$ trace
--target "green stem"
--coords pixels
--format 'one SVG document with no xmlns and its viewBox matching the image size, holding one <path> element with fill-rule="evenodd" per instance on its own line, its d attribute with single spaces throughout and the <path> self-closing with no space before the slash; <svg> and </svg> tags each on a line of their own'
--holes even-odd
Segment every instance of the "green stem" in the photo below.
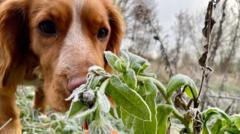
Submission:
<svg viewBox="0 0 240 134">
<path fill-rule="evenodd" d="M 160 82 L 156 79 L 151 77 L 143 76 L 137 76 L 138 80 L 142 81 L 149 80 L 155 83 L 159 91 L 167 103 L 168 104 L 172 106 L 173 108 L 173 112 L 172 112 L 175 118 L 176 118 L 183 123 L 185 127 L 187 130 L 187 132 L 191 133 L 194 131 L 191 128 L 190 123 L 184 119 L 184 116 L 182 115 L 181 114 L 174 106 L 174 105 L 170 97 L 168 99 L 165 86 Z"/>
<path fill-rule="evenodd" d="M 106 79 L 101 85 L 99 89 L 99 92 L 96 94 L 99 96 L 105 93 L 106 88 L 109 83 L 109 79 Z M 100 106 L 99 105 L 99 104 L 98 105 L 95 112 L 95 120 L 101 120 L 102 116 L 101 118 L 101 110 L 102 110 Z M 98 100 L 97 103 L 100 103 L 99 102 Z"/>
<path fill-rule="evenodd" d="M 143 76 L 137 76 L 137 79 L 141 81 L 144 81 L 149 80 L 155 83 L 159 91 L 166 101 L 168 100 L 167 97 L 166 93 L 166 89 L 162 83 L 161 83 L 157 80 L 151 77 Z"/>
</svg>

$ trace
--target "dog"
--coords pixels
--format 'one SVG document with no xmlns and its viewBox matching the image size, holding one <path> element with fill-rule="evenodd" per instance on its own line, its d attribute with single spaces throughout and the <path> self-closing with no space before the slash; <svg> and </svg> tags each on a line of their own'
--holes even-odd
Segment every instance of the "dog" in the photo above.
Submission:
<svg viewBox="0 0 240 134">
<path fill-rule="evenodd" d="M 104 57 L 104 51 L 108 50 L 118 54 L 121 42 L 124 32 L 124 28 L 123 19 L 119 11 L 112 0 L 3 0 L 0 5 L 0 128 L 5 124 L 0 131 L 0 134 L 20 134 L 22 133 L 19 115 L 19 111 L 16 105 L 15 96 L 17 85 L 22 84 L 31 83 L 37 87 L 34 103 L 34 108 L 44 112 L 46 104 L 58 112 L 67 112 L 71 102 L 65 100 L 72 92 L 75 88 L 86 82 L 86 77 L 89 66 L 97 65 L 110 70 Z M 42 74 L 42 80 L 35 74 L 36 70 Z M 10 120 L 11 122 L 5 123 Z"/>
</svg>

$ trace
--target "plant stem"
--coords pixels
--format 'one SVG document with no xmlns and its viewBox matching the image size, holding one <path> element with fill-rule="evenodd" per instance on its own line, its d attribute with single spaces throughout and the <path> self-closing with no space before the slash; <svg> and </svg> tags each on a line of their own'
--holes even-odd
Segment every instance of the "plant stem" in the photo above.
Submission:
<svg viewBox="0 0 240 134">
<path fill-rule="evenodd" d="M 184 119 L 184 116 L 180 113 L 179 112 L 174 106 L 174 105 L 170 97 L 168 98 L 166 94 L 166 90 L 163 84 L 157 80 L 153 78 L 150 79 L 157 85 L 157 86 L 160 92 L 164 97 L 167 103 L 168 104 L 172 106 L 173 110 L 172 112 L 175 118 L 176 118 L 183 123 L 185 127 L 187 130 L 187 132 L 191 133 L 193 132 L 191 128 L 190 123 Z"/>
<path fill-rule="evenodd" d="M 168 98 L 166 93 L 166 89 L 164 85 L 156 79 L 151 77 L 143 76 L 137 76 L 137 77 L 140 81 L 144 81 L 149 80 L 156 84 L 157 87 L 159 92 L 160 92 L 163 97 L 167 103 L 168 104 L 172 106 L 173 110 L 172 112 L 174 116 L 175 117 L 184 124 L 184 125 L 187 130 L 187 132 L 191 133 L 194 131 L 191 128 L 190 123 L 184 119 L 183 114 L 182 116 L 180 112 L 179 114 L 179 111 L 175 108 L 173 103 L 171 99 L 172 98 Z"/>
<path fill-rule="evenodd" d="M 144 81 L 149 80 L 156 84 L 156 85 L 158 89 L 158 90 L 167 102 L 167 99 L 168 101 L 166 93 L 166 89 L 164 85 L 162 83 L 155 79 L 151 77 L 145 76 L 137 76 L 137 79 L 141 81 Z"/>
</svg>

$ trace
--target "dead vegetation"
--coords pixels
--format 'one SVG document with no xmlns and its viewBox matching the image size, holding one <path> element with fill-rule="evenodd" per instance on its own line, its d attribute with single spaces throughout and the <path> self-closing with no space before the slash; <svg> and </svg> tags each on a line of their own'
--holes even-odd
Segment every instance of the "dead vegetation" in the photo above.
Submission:
<svg viewBox="0 0 240 134">
<path fill-rule="evenodd" d="M 157 13 L 155 1 L 151 0 L 148 5 L 142 0 L 137 2 L 133 0 L 117 0 L 125 16 L 127 25 L 127 33 L 125 39 L 125 44 L 128 44 L 126 48 L 133 52 L 138 54 L 150 60 L 152 64 L 152 70 L 159 75 L 161 79 L 166 81 L 173 75 L 177 73 L 183 73 L 192 76 L 202 90 L 201 100 L 205 100 L 201 104 L 202 109 L 213 106 L 221 107 L 222 102 L 228 102 L 226 107 L 233 113 L 238 113 L 240 112 L 236 105 L 240 104 L 238 100 L 240 91 L 240 68 L 239 55 L 237 52 L 239 49 L 239 41 L 240 2 L 237 0 L 231 1 L 227 0 L 217 1 L 210 1 L 208 8 L 204 9 L 197 14 L 193 14 L 186 11 L 180 11 L 176 16 L 175 22 L 171 29 L 172 31 L 165 32 L 161 22 L 156 18 Z M 209 105 L 213 98 L 219 99 L 218 103 Z M 202 26 L 205 22 L 205 27 Z M 198 63 L 198 58 L 199 60 L 200 66 Z M 170 33 L 176 33 L 173 35 Z"/>
</svg>

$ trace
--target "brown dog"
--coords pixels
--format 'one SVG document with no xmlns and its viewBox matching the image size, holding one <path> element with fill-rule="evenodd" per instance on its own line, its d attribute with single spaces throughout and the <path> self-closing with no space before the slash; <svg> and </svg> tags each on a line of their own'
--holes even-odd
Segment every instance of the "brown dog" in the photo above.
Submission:
<svg viewBox="0 0 240 134">
<path fill-rule="evenodd" d="M 21 134 L 21 127 L 19 117 L 19 112 L 16 106 L 15 99 L 15 93 L 17 85 L 22 83 L 25 79 L 35 81 L 38 88 L 35 99 L 35 107 L 43 111 L 46 103 L 57 111 L 64 112 L 68 110 L 70 102 L 66 102 L 65 98 L 69 96 L 74 89 L 86 81 L 86 74 L 89 67 L 93 65 L 97 65 L 107 68 L 103 53 L 106 49 L 118 53 L 123 33 L 123 23 L 122 18 L 111 0 L 4 0 L 0 5 L 0 127 L 10 119 L 12 119 L 4 128 L 0 130 L 0 134 Z M 43 76 L 43 85 L 39 85 L 33 74 L 33 70 L 38 66 Z"/>
</svg>

